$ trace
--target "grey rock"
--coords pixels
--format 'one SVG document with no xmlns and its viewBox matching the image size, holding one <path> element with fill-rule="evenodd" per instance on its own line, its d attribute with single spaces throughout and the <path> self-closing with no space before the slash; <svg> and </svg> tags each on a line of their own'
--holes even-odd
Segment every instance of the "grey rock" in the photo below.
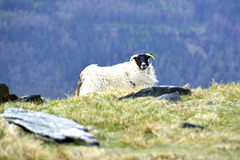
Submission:
<svg viewBox="0 0 240 160">
<path fill-rule="evenodd" d="M 177 91 L 173 93 L 167 93 L 162 95 L 155 99 L 156 100 L 164 100 L 175 101 L 179 99 L 180 99 L 180 93 Z"/>
<path fill-rule="evenodd" d="M 19 98 L 16 94 L 9 94 L 9 100 L 14 102 L 15 101 Z"/>
<path fill-rule="evenodd" d="M 9 108 L 5 110 L 5 111 L 1 116 L 5 118 L 8 122 L 15 124 L 27 130 L 28 131 L 32 132 L 41 137 L 50 139 L 56 142 L 61 143 L 72 143 L 90 145 L 95 145 L 99 146 L 99 144 L 97 140 L 91 135 L 86 127 L 82 125 L 78 124 L 72 120 L 64 118 L 61 118 L 51 114 L 46 113 L 27 110 L 22 109 L 18 108 Z"/>
<path fill-rule="evenodd" d="M 72 107 L 75 106 L 73 105 L 77 103 L 70 103 L 70 104 L 63 105 L 62 107 Z"/>
<path fill-rule="evenodd" d="M 75 106 L 73 105 L 77 103 L 70 103 L 71 104 L 66 104 L 60 107 L 53 109 L 54 110 L 59 110 L 67 107 L 68 108 L 73 107 Z"/>
<path fill-rule="evenodd" d="M 120 100 L 128 98 L 132 98 L 143 97 L 152 96 L 156 97 L 160 96 L 164 94 L 170 93 L 174 93 L 174 92 L 178 91 L 180 95 L 189 95 L 191 94 L 191 90 L 190 89 L 174 86 L 155 86 L 147 88 L 137 91 L 138 92 L 135 92 L 131 93 L 125 96 L 119 98 L 118 100 Z"/>
<path fill-rule="evenodd" d="M 212 102 L 203 102 L 203 104 L 208 105 L 212 105 L 214 103 Z"/>
<path fill-rule="evenodd" d="M 14 102 L 19 101 L 28 102 L 32 102 L 36 103 L 41 104 L 44 102 L 42 98 L 41 99 L 41 95 L 32 95 L 26 96 L 19 98 L 17 95 L 13 94 L 9 94 L 9 89 L 7 85 L 3 83 L 0 83 L 0 104 L 3 103 L 7 102 L 8 101 Z"/>
<path fill-rule="evenodd" d="M 186 122 L 182 124 L 182 128 L 197 128 L 204 129 L 205 127 L 199 124 L 189 123 L 190 122 Z"/>
<path fill-rule="evenodd" d="M 36 103 L 41 104 L 44 102 L 42 98 L 41 99 L 41 95 L 30 95 L 28 96 L 24 96 L 18 99 L 17 100 L 17 101 L 26 102 L 32 102 Z"/>
<path fill-rule="evenodd" d="M 104 101 L 104 99 L 100 98 L 96 98 L 91 101 Z"/>
</svg>

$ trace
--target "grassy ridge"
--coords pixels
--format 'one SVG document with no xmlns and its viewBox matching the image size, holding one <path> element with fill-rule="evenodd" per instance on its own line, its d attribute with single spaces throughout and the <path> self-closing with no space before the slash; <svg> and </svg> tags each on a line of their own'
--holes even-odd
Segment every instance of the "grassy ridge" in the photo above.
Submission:
<svg viewBox="0 0 240 160">
<path fill-rule="evenodd" d="M 238 159 L 240 155 L 240 84 L 236 83 L 222 84 L 213 83 L 208 89 L 196 88 L 191 96 L 181 96 L 180 100 L 176 102 L 162 101 L 153 101 L 154 97 L 150 97 L 133 99 L 127 99 L 118 101 L 117 98 L 133 91 L 131 90 L 112 90 L 97 94 L 93 94 L 86 97 L 70 97 L 64 100 L 48 100 L 48 105 L 37 105 L 30 103 L 8 103 L 1 105 L 0 110 L 1 114 L 6 108 L 15 106 L 27 109 L 51 113 L 63 117 L 69 118 L 88 127 L 91 133 L 96 136 L 102 147 L 91 147 L 79 146 L 71 144 L 67 145 L 58 145 L 46 143 L 36 139 L 34 135 L 24 132 L 20 129 L 12 125 L 8 125 L 3 119 L 0 119 L 0 159 Z M 180 128 L 183 122 L 188 122 L 197 123 L 203 125 L 205 129 Z"/>
</svg>

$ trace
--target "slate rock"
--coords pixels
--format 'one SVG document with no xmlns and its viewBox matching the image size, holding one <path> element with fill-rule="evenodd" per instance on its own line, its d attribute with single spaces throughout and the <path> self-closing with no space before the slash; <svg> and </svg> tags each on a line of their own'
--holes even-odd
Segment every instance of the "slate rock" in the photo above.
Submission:
<svg viewBox="0 0 240 160">
<path fill-rule="evenodd" d="M 174 93 L 174 92 L 178 91 L 180 95 L 189 95 L 191 94 L 191 90 L 190 89 L 174 86 L 152 86 L 154 87 L 145 88 L 140 90 L 136 92 L 131 93 L 125 96 L 119 98 L 118 100 L 129 98 L 133 98 L 142 97 L 152 96 L 156 97 L 160 96 L 164 94 L 170 93 Z"/>
<path fill-rule="evenodd" d="M 53 109 L 54 110 L 59 110 L 67 107 L 68 108 L 73 107 L 75 106 L 73 105 L 77 103 L 70 103 L 71 104 L 66 104 L 60 107 Z"/>
<path fill-rule="evenodd" d="M 42 104 L 44 102 L 42 98 L 41 99 L 41 95 L 31 95 L 27 96 L 24 96 L 20 98 L 17 99 L 17 101 L 26 102 L 32 102 Z"/>
<path fill-rule="evenodd" d="M 15 94 L 9 94 L 9 99 L 10 101 L 14 101 L 18 100 L 19 97 Z"/>
<path fill-rule="evenodd" d="M 61 118 L 51 114 L 46 113 L 27 110 L 22 109 L 18 108 L 9 108 L 5 110 L 5 111 L 1 116 L 5 118 L 8 122 L 15 124 L 25 129 L 26 130 L 36 134 L 36 135 L 50 139 L 58 143 L 72 143 L 88 145 L 95 145 L 99 146 L 99 144 L 97 140 L 91 135 L 86 127 L 81 125 L 77 123 L 72 120 L 64 118 Z"/>
<path fill-rule="evenodd" d="M 199 124 L 189 123 L 190 122 L 186 122 L 182 124 L 182 128 L 197 128 L 204 129 L 205 127 Z"/>
<path fill-rule="evenodd" d="M 214 103 L 212 102 L 203 102 L 203 104 L 208 105 L 212 105 Z"/>
<path fill-rule="evenodd" d="M 104 101 L 104 99 L 100 98 L 96 98 L 91 101 Z"/>
<path fill-rule="evenodd" d="M 8 101 L 17 102 L 15 101 L 30 102 L 41 104 L 44 102 L 42 98 L 41 99 L 41 95 L 32 95 L 26 96 L 19 98 L 17 95 L 13 94 L 9 94 L 9 89 L 7 85 L 3 83 L 0 83 L 0 104 L 3 103 L 7 102 Z"/>
<path fill-rule="evenodd" d="M 9 89 L 7 85 L 3 83 L 0 83 L 0 104 L 8 101 L 9 99 Z"/>
<path fill-rule="evenodd" d="M 160 96 L 156 99 L 154 100 L 164 100 L 175 101 L 179 99 L 180 99 L 180 93 L 177 91 L 173 93 L 167 93 Z"/>
</svg>

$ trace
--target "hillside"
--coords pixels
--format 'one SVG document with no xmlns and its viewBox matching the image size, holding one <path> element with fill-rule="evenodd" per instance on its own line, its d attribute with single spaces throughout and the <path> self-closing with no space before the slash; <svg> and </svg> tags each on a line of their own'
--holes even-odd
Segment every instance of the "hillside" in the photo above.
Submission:
<svg viewBox="0 0 240 160">
<path fill-rule="evenodd" d="M 40 0 L 1 0 L 0 5 L 0 82 L 6 83 L 10 88 L 10 92 L 21 96 L 29 94 L 40 94 L 45 97 L 52 98 L 62 98 L 74 92 L 78 78 L 80 72 L 89 64 L 110 65 L 128 61 L 131 55 L 141 52 L 150 52 L 155 56 L 156 60 L 152 62 L 158 76 L 159 84 L 178 85 L 190 84 L 195 87 L 207 87 L 212 79 L 219 82 L 239 81 L 240 73 L 240 47 L 240 1 L 236 0 L 221 1 L 213 0 L 190 1 L 186 0 L 153 0 L 149 1 L 121 0 L 78 0 L 50 0 L 46 1 Z"/>
<path fill-rule="evenodd" d="M 130 90 L 121 90 L 107 91 L 103 93 L 93 94 L 86 97 L 70 97 L 64 100 L 47 100 L 48 104 L 40 105 L 29 103 L 6 103 L 0 106 L 0 113 L 3 113 L 6 108 L 11 107 L 17 107 L 50 113 L 63 117 L 69 118 L 88 127 L 90 131 L 97 139 L 100 143 L 101 147 L 88 147 L 71 144 L 62 145 L 58 145 L 41 141 L 31 134 L 24 132 L 21 129 L 10 126 L 0 118 L 0 160 L 17 159 L 61 159 L 65 160 L 70 159 L 144 159 L 230 159 L 232 160 L 240 158 L 240 127 L 240 85 L 235 83 L 223 84 L 212 83 L 210 87 L 206 89 L 197 88 L 192 90 L 193 92 L 191 96 L 181 96 L 181 99 L 175 102 L 163 101 L 153 101 L 154 97 L 119 100 L 117 98 L 133 91 Z M 204 129 L 194 128 L 181 128 L 183 122 L 189 122 L 199 124 L 205 127 Z"/>
</svg>

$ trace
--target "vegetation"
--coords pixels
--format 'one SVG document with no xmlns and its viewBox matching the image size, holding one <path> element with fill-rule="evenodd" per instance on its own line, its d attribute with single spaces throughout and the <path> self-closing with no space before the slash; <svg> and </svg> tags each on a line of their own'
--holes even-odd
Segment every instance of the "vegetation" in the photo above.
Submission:
<svg viewBox="0 0 240 160">
<path fill-rule="evenodd" d="M 150 97 L 133 99 L 117 100 L 117 98 L 133 91 L 131 90 L 110 90 L 103 93 L 95 93 L 85 97 L 71 97 L 61 100 L 47 100 L 48 104 L 40 105 L 29 103 L 5 103 L 0 106 L 0 114 L 8 107 L 17 107 L 50 113 L 75 120 L 75 121 L 88 127 L 91 133 L 96 136 L 101 145 L 100 147 L 93 147 L 79 146 L 72 144 L 59 145 L 45 142 L 38 140 L 34 135 L 24 132 L 20 129 L 12 125 L 8 125 L 6 121 L 0 119 L 0 160 L 21 159 L 61 159 L 65 160 L 70 159 L 152 159 L 238 159 L 240 155 L 240 83 L 218 84 L 213 82 L 208 89 L 197 88 L 192 90 L 193 92 L 191 96 L 181 96 L 181 99 L 175 102 L 163 101 L 153 101 L 155 97 Z M 181 128 L 182 122 L 190 122 L 203 125 L 206 129 L 188 128 Z"/>
<path fill-rule="evenodd" d="M 240 0 L 234 0 L 223 1 L 217 0 L 197 0 L 193 1 L 183 0 L 153 0 L 149 1 L 137 0 L 57 0 L 1 0 L 0 5 L 0 81 L 8 85 L 11 93 L 15 93 L 20 96 L 31 94 L 40 94 L 45 97 L 52 98 L 62 98 L 66 94 L 74 92 L 80 72 L 89 64 L 110 65 L 128 61 L 131 55 L 141 52 L 152 52 L 156 59 L 153 63 L 160 84 L 181 85 L 188 83 L 195 87 L 199 86 L 207 87 L 212 78 L 219 82 L 239 81 L 240 73 L 240 47 Z"/>
</svg>

